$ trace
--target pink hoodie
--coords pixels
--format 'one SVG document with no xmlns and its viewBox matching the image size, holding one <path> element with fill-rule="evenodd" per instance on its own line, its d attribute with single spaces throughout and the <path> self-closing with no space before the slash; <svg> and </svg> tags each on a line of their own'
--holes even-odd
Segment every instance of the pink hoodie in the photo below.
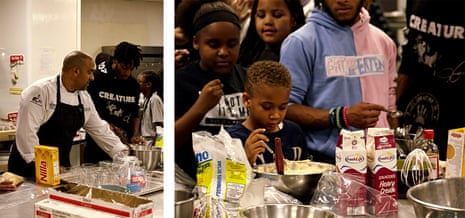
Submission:
<svg viewBox="0 0 465 218">
<path fill-rule="evenodd" d="M 397 64 L 396 66 L 397 49 L 393 40 L 381 30 L 372 25 L 369 24 L 370 16 L 368 12 L 363 8 L 362 8 L 360 21 L 359 21 L 351 27 L 354 35 L 354 39 L 357 55 L 383 55 L 386 68 L 383 74 L 374 76 L 360 77 L 360 80 L 362 88 L 362 98 L 364 102 L 374 103 L 385 106 L 389 110 L 395 110 L 396 106 L 395 102 L 396 98 L 395 93 L 396 85 L 395 80 L 397 76 Z M 389 127 L 385 112 L 382 112 L 376 127 Z M 386 99 L 377 97 L 380 96 L 386 96 L 390 96 Z"/>
</svg>

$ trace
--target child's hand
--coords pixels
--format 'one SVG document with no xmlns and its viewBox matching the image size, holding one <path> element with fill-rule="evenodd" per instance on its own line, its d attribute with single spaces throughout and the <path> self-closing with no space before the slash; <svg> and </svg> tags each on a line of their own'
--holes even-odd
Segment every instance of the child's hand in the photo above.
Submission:
<svg viewBox="0 0 465 218">
<path fill-rule="evenodd" d="M 190 54 L 188 50 L 186 49 L 178 49 L 176 50 L 175 51 L 175 68 L 179 68 L 184 66 L 188 63 L 189 59 L 189 54 Z"/>
<path fill-rule="evenodd" d="M 246 0 L 233 0 L 235 1 L 231 2 L 231 7 L 235 10 L 238 15 L 240 19 L 241 23 L 245 21 L 250 14 L 251 12 L 251 8 L 249 8 L 246 10 L 245 10 L 248 5 L 248 1 Z"/>
<path fill-rule="evenodd" d="M 245 151 L 250 164 L 254 165 L 259 154 L 265 152 L 266 143 L 270 142 L 269 141 L 268 137 L 267 137 L 262 133 L 265 133 L 266 129 L 264 128 L 260 128 L 251 132 L 245 143 Z"/>
<path fill-rule="evenodd" d="M 200 109 L 203 113 L 207 112 L 216 105 L 218 104 L 223 94 L 223 90 L 222 89 L 224 85 L 222 83 L 219 79 L 215 79 L 206 84 L 203 88 L 199 93 L 199 97 L 196 103 L 200 108 Z"/>
</svg>

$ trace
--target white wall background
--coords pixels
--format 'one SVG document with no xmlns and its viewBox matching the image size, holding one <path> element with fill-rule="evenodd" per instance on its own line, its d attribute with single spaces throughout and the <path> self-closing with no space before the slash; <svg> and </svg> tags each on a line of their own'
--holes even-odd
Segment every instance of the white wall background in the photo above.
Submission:
<svg viewBox="0 0 465 218">
<path fill-rule="evenodd" d="M 80 49 L 80 0 L 27 0 L 32 10 L 30 25 L 31 34 L 27 36 L 31 41 L 32 57 L 31 62 L 32 62 L 31 69 L 28 71 L 30 76 L 30 83 L 44 77 L 57 74 L 61 71 L 62 63 L 64 56 L 73 50 Z"/>
<path fill-rule="evenodd" d="M 138 45 L 149 46 L 163 46 L 163 0 L 85 0 L 81 0 L 82 7 L 81 14 L 81 50 L 86 52 L 95 57 L 101 50 L 101 46 L 112 46 L 117 44 L 122 41 L 127 41 Z"/>
<path fill-rule="evenodd" d="M 0 0 L 0 26 L 1 30 L 0 39 L 0 48 L 3 48 L 0 57 L 0 117 L 5 119 L 8 112 L 17 111 L 19 100 L 19 95 L 10 93 L 11 89 L 22 89 L 28 86 L 32 82 L 49 75 L 53 75 L 60 72 L 63 58 L 68 52 L 75 49 L 79 49 L 80 37 L 79 31 L 80 13 L 80 0 Z M 19 77 L 17 84 L 12 84 L 10 77 L 9 56 L 19 54 L 24 55 L 24 65 L 19 66 L 17 73 Z"/>
<path fill-rule="evenodd" d="M 0 118 L 6 118 L 6 113 L 17 110 L 19 102 L 19 95 L 10 94 L 11 89 L 20 89 L 25 88 L 34 81 L 60 72 L 63 58 L 66 54 L 75 49 L 79 49 L 94 56 L 100 52 L 101 46 L 115 45 L 122 41 L 126 41 L 145 46 L 163 46 L 163 0 L 0 0 L 0 26 L 1 30 L 0 39 Z M 19 81 L 13 85 L 10 78 L 9 55 L 24 54 L 24 64 L 18 67 Z"/>
</svg>

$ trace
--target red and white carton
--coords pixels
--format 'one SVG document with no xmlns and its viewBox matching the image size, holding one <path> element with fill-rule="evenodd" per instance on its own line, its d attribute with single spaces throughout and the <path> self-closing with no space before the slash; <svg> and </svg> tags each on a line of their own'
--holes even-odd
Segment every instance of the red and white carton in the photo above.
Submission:
<svg viewBox="0 0 465 218">
<path fill-rule="evenodd" d="M 78 207 L 72 204 L 63 203 L 63 202 L 50 199 L 47 198 L 42 200 L 35 203 L 34 208 L 35 209 L 34 216 L 36 218 L 96 218 L 94 217 L 103 218 L 119 218 L 119 216 L 114 214 L 104 212 L 96 210 L 86 207 Z"/>
<path fill-rule="evenodd" d="M 367 155 L 365 147 L 364 130 L 352 131 L 342 129 L 338 141 L 336 148 L 336 171 L 348 176 L 355 181 L 354 186 L 347 186 L 342 184 L 337 188 L 340 188 L 340 192 L 338 192 L 338 201 L 336 205 L 336 214 L 344 216 L 361 215 L 365 215 L 367 211 L 366 196 L 366 190 L 365 186 L 367 181 Z"/>
<path fill-rule="evenodd" d="M 153 218 L 153 201 L 149 199 L 124 193 L 91 187 L 93 189 L 87 193 L 92 193 L 92 197 L 90 198 L 83 192 L 79 194 L 74 194 L 58 191 L 50 187 L 49 190 L 48 198 L 56 202 L 64 203 L 68 205 L 72 205 L 75 209 L 84 208 L 95 210 L 101 212 L 120 218 Z M 107 198 L 111 197 L 114 202 L 105 201 L 93 196 L 106 196 Z M 81 187 L 87 187 L 84 185 L 78 185 Z M 131 202 L 130 204 L 126 204 L 127 202 Z"/>
<path fill-rule="evenodd" d="M 398 197 L 397 188 L 397 153 L 394 135 L 392 129 L 384 128 L 369 128 L 367 132 L 366 146 L 368 161 L 367 163 L 368 167 L 368 185 L 377 191 L 375 193 L 371 193 L 368 196 L 369 207 L 368 208 L 370 213 L 375 215 L 394 212 L 398 211 L 398 206 L 397 201 Z"/>
</svg>

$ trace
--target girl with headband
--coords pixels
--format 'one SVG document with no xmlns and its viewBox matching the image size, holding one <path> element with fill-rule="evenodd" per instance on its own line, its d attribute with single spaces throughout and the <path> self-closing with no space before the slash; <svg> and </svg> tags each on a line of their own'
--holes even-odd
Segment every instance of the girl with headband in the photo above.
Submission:
<svg viewBox="0 0 465 218">
<path fill-rule="evenodd" d="M 242 94 L 246 77 L 245 69 L 237 64 L 240 47 L 240 21 L 233 9 L 226 2 L 220 1 L 191 0 L 180 2 L 177 11 L 180 26 L 185 34 L 192 41 L 193 47 L 199 54 L 199 60 L 191 62 L 185 66 L 176 70 L 175 75 L 175 164 L 195 181 L 196 177 L 197 163 L 195 159 L 192 143 L 192 132 L 203 130 L 210 132 L 214 135 L 218 133 L 222 125 L 226 128 L 242 121 L 247 117 L 248 113 L 242 102 Z"/>
</svg>

